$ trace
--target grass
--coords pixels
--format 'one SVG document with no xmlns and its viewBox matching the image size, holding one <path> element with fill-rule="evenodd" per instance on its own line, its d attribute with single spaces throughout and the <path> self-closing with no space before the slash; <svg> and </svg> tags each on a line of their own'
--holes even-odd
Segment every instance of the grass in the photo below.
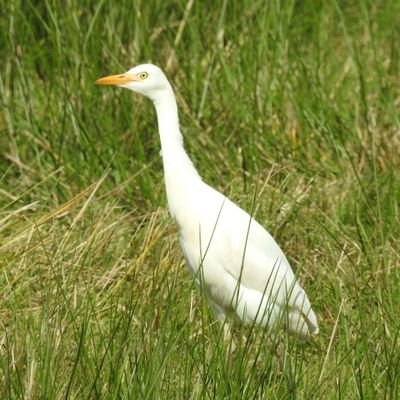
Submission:
<svg viewBox="0 0 400 400">
<path fill-rule="evenodd" d="M 399 1 L 224 1 L 218 2 L 172 1 L 42 1 L 1 1 L 0 138 L 0 397 L 6 399 L 87 399 L 93 398 L 168 399 L 399 399 L 400 310 L 399 232 L 400 164 Z M 186 271 L 177 240 L 177 230 L 167 213 L 154 111 L 149 102 L 126 91 L 98 88 L 92 83 L 102 75 L 121 72 L 138 63 L 151 61 L 166 69 L 176 91 L 186 147 L 204 179 L 250 211 L 255 195 L 257 219 L 275 236 L 289 258 L 311 300 L 319 318 L 321 334 L 305 345 L 281 335 L 285 350 L 281 372 L 271 344 L 260 330 L 237 326 L 232 339 L 237 349 L 229 351 L 204 299 L 198 293 Z"/>
</svg>

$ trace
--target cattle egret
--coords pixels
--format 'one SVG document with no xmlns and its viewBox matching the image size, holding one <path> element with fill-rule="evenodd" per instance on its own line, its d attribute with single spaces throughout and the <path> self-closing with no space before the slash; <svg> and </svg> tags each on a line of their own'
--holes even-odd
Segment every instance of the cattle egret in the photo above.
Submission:
<svg viewBox="0 0 400 400">
<path fill-rule="evenodd" d="M 317 320 L 306 294 L 297 281 L 286 257 L 271 235 L 254 219 L 222 194 L 203 182 L 183 146 L 183 139 L 180 131 L 177 106 L 172 87 L 161 69 L 151 64 L 144 64 L 135 67 L 122 74 L 109 76 L 98 79 L 96 83 L 102 85 L 114 85 L 129 89 L 151 99 L 156 109 L 161 146 L 166 190 L 170 214 L 176 221 L 179 228 L 180 242 L 186 262 L 191 274 L 199 285 L 203 288 L 207 298 L 217 318 L 223 322 L 228 315 L 235 315 L 244 323 L 254 323 L 264 328 L 271 329 L 283 323 L 290 332 L 302 338 L 306 338 L 319 332 Z"/>
</svg>

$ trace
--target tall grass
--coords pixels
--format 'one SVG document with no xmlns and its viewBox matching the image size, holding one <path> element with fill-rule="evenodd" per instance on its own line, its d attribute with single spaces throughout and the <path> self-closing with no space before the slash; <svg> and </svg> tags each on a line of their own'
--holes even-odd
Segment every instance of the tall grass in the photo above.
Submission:
<svg viewBox="0 0 400 400">
<path fill-rule="evenodd" d="M 399 41 L 400 3 L 396 1 L 226 1 L 216 2 L 182 1 L 16 1 L 1 1 L 0 36 L 0 131 L 0 293 L 0 397 L 6 399 L 35 398 L 230 399 L 277 398 L 395 399 L 399 397 L 400 274 L 399 269 L 400 127 Z M 322 333 L 308 344 L 300 344 L 281 334 L 281 357 L 275 357 L 275 346 L 260 329 L 234 326 L 231 344 L 224 341 L 223 332 L 186 272 L 177 240 L 177 230 L 167 213 L 154 111 L 150 103 L 125 91 L 100 89 L 92 83 L 101 75 L 122 72 L 135 64 L 150 61 L 166 69 L 177 95 L 186 147 L 204 179 L 250 211 L 256 195 L 256 217 L 274 235 L 290 259 L 318 314 Z"/>
</svg>

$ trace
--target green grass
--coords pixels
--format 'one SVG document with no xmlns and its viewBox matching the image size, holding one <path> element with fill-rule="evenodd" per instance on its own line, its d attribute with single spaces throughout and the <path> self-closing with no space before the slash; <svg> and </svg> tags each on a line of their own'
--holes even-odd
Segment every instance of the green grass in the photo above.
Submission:
<svg viewBox="0 0 400 400">
<path fill-rule="evenodd" d="M 1 1 L 0 46 L 0 398 L 7 399 L 396 399 L 400 397 L 400 271 L 399 267 L 400 131 L 400 3 L 396 1 L 193 1 L 15 1 Z M 304 345 L 281 334 L 283 370 L 274 354 L 274 346 L 259 329 L 235 327 L 231 351 L 204 300 L 197 292 L 185 268 L 177 239 L 177 230 L 167 212 L 154 110 L 149 101 L 122 90 L 99 88 L 93 82 L 102 75 L 122 72 L 134 65 L 150 61 L 166 69 L 177 95 L 186 147 L 203 178 L 249 211 L 256 197 L 256 217 L 273 234 L 289 258 L 319 317 L 321 335 Z"/>
</svg>

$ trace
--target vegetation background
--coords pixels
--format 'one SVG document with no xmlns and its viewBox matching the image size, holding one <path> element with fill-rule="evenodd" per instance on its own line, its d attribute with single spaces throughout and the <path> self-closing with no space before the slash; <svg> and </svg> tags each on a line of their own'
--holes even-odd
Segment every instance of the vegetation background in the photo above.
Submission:
<svg viewBox="0 0 400 400">
<path fill-rule="evenodd" d="M 400 141 L 400 0 L 314 0 L 262 1 L 130 0 L 112 1 L 0 0 L 0 178 L 0 398 L 14 399 L 400 399 L 400 282 L 399 257 Z M 309 295 L 320 321 L 321 335 L 303 345 L 281 334 L 284 351 L 278 360 L 262 331 L 236 326 L 231 343 L 225 343 L 220 328 L 186 272 L 177 240 L 177 230 L 167 213 L 155 113 L 150 102 L 127 91 L 93 85 L 100 76 L 122 72 L 136 64 L 151 61 L 166 70 L 176 92 L 187 149 L 204 179 L 250 211 L 254 200 L 256 216 L 281 244 Z"/>
</svg>

